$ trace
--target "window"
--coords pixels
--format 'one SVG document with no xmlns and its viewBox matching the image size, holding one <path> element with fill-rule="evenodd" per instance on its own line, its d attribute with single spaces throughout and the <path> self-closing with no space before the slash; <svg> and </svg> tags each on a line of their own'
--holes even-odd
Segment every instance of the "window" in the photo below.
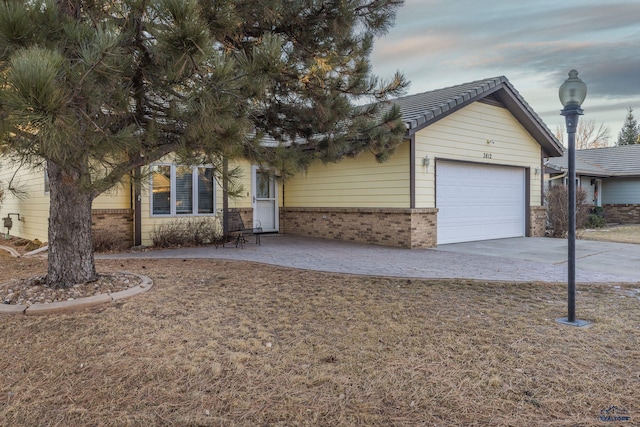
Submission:
<svg viewBox="0 0 640 427">
<path fill-rule="evenodd" d="M 193 177 L 192 168 L 183 166 L 177 166 L 176 169 L 175 183 L 176 191 L 176 214 L 181 215 L 188 215 L 193 214 Z"/>
<path fill-rule="evenodd" d="M 273 195 L 274 191 L 273 179 L 273 175 L 266 171 L 256 171 L 256 198 L 266 199 L 274 197 Z"/>
<path fill-rule="evenodd" d="M 44 191 L 45 195 L 51 194 L 50 193 L 50 182 L 49 180 L 47 167 L 45 165 L 44 172 Z"/>
<path fill-rule="evenodd" d="M 209 167 L 198 167 L 197 185 L 198 203 L 198 214 L 212 214 L 215 212 L 214 201 L 214 183 L 213 168 Z"/>
<path fill-rule="evenodd" d="M 206 166 L 184 166 L 168 165 L 152 165 L 151 170 L 151 215 L 164 215 L 183 216 L 215 214 L 214 191 L 214 183 L 213 168 Z"/>
</svg>

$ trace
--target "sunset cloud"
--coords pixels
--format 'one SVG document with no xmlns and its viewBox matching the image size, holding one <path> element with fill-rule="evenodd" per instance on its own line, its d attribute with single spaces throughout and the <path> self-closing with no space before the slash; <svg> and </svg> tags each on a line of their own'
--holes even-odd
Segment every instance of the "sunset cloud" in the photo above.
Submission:
<svg viewBox="0 0 640 427">
<path fill-rule="evenodd" d="M 626 108 L 631 106 L 640 110 L 640 57 L 637 52 L 640 41 L 640 8 L 636 0 L 617 1 L 593 0 L 540 0 L 533 2 L 462 0 L 407 0 L 398 13 L 395 27 L 376 44 L 372 59 L 375 73 L 385 78 L 400 69 L 412 83 L 408 93 L 416 93 L 494 76 L 505 75 L 551 127 L 563 120 L 558 114 L 560 107 L 556 92 L 570 69 L 575 68 L 588 86 L 589 93 L 583 108 L 590 119 L 606 123 L 616 135 L 626 116 Z"/>
</svg>

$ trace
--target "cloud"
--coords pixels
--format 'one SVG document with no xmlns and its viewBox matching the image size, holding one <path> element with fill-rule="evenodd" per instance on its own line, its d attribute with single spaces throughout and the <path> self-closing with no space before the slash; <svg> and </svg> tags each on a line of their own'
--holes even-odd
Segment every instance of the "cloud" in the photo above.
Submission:
<svg viewBox="0 0 640 427">
<path fill-rule="evenodd" d="M 560 107 L 556 92 L 570 69 L 575 68 L 588 86 L 589 93 L 585 105 L 597 121 L 608 121 L 613 128 L 623 121 L 627 106 L 640 108 L 640 57 L 637 53 L 640 42 L 640 9 L 637 0 L 614 0 L 608 3 L 601 0 L 537 0 L 533 2 L 515 2 L 511 0 L 494 0 L 490 2 L 475 0 L 407 0 L 397 15 L 396 25 L 385 38 L 378 40 L 372 59 L 374 72 L 384 77 L 400 68 L 412 83 L 410 94 L 494 76 L 506 75 L 532 106 L 551 121 L 561 120 L 558 114 Z"/>
<path fill-rule="evenodd" d="M 422 57 L 421 52 L 428 48 L 429 56 L 435 56 L 450 52 L 456 45 L 457 40 L 446 37 L 446 35 L 436 34 L 430 32 L 423 35 L 416 35 L 404 38 L 394 41 L 382 40 L 376 45 L 376 49 L 374 53 L 374 60 L 382 62 L 393 62 L 416 57 Z"/>
</svg>

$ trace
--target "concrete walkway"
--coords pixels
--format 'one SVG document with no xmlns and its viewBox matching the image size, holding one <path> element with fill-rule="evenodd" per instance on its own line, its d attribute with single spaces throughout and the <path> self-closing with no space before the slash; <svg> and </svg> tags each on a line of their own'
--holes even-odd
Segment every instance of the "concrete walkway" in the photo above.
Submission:
<svg viewBox="0 0 640 427">
<path fill-rule="evenodd" d="M 442 245 L 436 249 L 410 250 L 288 235 L 263 235 L 261 247 L 248 242 L 243 249 L 230 245 L 225 248 L 206 247 L 159 250 L 114 254 L 100 254 L 96 258 L 189 258 L 242 260 L 310 270 L 367 275 L 418 278 L 459 278 L 524 282 L 532 281 L 567 282 L 567 241 L 563 239 L 537 238 L 516 238 L 477 242 Z M 609 243 L 578 240 L 577 245 L 576 282 L 640 283 L 640 245 Z"/>
</svg>

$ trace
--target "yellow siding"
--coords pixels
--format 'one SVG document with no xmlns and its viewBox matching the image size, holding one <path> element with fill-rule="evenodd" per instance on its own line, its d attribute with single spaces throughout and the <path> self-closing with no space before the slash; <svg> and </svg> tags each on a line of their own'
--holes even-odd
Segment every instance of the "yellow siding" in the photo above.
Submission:
<svg viewBox="0 0 640 427">
<path fill-rule="evenodd" d="M 229 208 L 252 208 L 252 171 L 251 164 L 245 160 L 241 160 L 234 164 L 229 164 L 229 169 L 240 167 L 242 175 L 238 181 L 243 186 L 243 192 L 240 198 L 229 198 Z M 220 196 L 220 203 L 219 208 L 222 208 L 222 190 L 221 187 L 219 192 Z"/>
<path fill-rule="evenodd" d="M 337 163 L 324 164 L 317 162 L 309 166 L 306 173 L 299 173 L 284 183 L 284 205 L 288 207 L 367 207 L 390 208 L 409 208 L 410 200 L 409 141 L 404 141 L 397 153 L 384 163 L 378 163 L 373 155 L 369 153 L 363 153 L 355 158 L 346 158 Z"/>
<path fill-rule="evenodd" d="M 17 221 L 17 217 L 12 215 L 13 226 L 9 234 L 29 239 L 38 239 L 44 242 L 48 240 L 49 195 L 44 192 L 44 170 L 33 170 L 26 167 L 17 168 L 14 164 L 0 162 L 0 182 L 5 190 L 5 199 L 0 205 L 0 218 L 6 217 L 8 213 L 19 213 L 23 221 Z M 7 190 L 10 180 L 12 186 L 21 193 L 19 198 L 15 196 Z M 6 228 L 1 227 L 2 234 L 6 233 Z"/>
<path fill-rule="evenodd" d="M 541 206 L 541 177 L 534 172 L 541 169 L 541 147 L 507 109 L 482 103 L 476 102 L 418 132 L 416 136 L 416 208 L 435 208 L 435 164 L 438 159 L 458 160 L 495 165 L 506 165 L 530 168 L 530 206 Z M 426 155 L 431 162 L 427 169 L 423 166 L 423 160 Z M 487 144 L 487 140 L 494 142 Z"/>
<path fill-rule="evenodd" d="M 92 209 L 132 209 L 131 190 L 131 185 L 128 177 L 125 177 L 122 183 L 99 195 L 92 203 Z"/>
<path fill-rule="evenodd" d="M 48 241 L 48 222 L 50 202 L 49 194 L 45 193 L 44 178 L 44 169 L 30 169 L 26 167 L 19 168 L 15 165 L 0 162 L 0 183 L 6 188 L 13 176 L 12 186 L 22 194 L 18 198 L 6 190 L 4 202 L 0 206 L 0 218 L 6 217 L 8 213 L 20 213 L 22 221 L 17 221 L 17 216 L 12 216 L 13 224 L 11 235 L 44 241 Z M 127 209 L 131 208 L 130 199 L 130 185 L 122 184 L 102 194 L 95 199 L 92 205 L 93 209 Z M 0 231 L 4 234 L 7 230 L 3 227 Z"/>
</svg>

